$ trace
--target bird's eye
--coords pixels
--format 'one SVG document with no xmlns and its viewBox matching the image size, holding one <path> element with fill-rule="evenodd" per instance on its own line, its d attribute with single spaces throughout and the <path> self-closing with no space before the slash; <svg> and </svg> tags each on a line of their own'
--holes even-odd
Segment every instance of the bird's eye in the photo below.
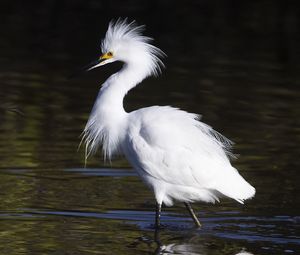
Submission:
<svg viewBox="0 0 300 255">
<path fill-rule="evenodd" d="M 113 55 L 113 54 L 110 50 L 107 54 L 107 56 L 112 57 Z"/>
</svg>

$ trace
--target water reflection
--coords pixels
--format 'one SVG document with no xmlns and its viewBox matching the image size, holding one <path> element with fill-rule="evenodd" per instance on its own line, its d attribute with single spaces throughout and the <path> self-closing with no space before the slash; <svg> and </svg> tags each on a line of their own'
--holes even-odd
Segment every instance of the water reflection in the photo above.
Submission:
<svg viewBox="0 0 300 255">
<path fill-rule="evenodd" d="M 152 240 L 145 236 L 140 237 L 138 240 L 130 245 L 132 247 L 137 247 L 139 243 L 144 243 L 151 249 L 152 244 L 154 244 L 155 248 L 152 248 L 153 252 L 150 251 L 150 254 L 157 255 L 169 254 L 188 255 L 204 255 L 211 254 L 213 246 L 214 254 L 231 255 L 255 255 L 252 253 L 247 252 L 245 248 L 241 248 L 237 245 L 233 244 L 224 246 L 220 248 L 220 243 L 224 243 L 222 239 L 220 239 L 218 244 L 214 245 L 211 241 L 205 240 L 206 238 L 195 234 L 189 237 L 182 237 L 183 241 L 181 241 L 177 236 L 176 241 L 165 241 L 165 243 L 161 242 L 160 233 L 163 230 L 155 230 L 154 235 L 154 239 Z M 233 251 L 235 250 L 240 250 L 240 252 Z"/>
<path fill-rule="evenodd" d="M 158 255 L 169 254 L 188 255 L 206 255 L 211 254 L 210 250 L 206 248 L 203 248 L 203 249 L 199 246 L 188 244 L 171 244 L 167 245 L 163 245 L 156 249 L 156 251 L 152 254 Z M 233 255 L 254 255 L 253 253 L 247 252 L 243 250 L 240 252 L 236 253 L 232 253 L 224 251 L 216 252 L 216 254 Z"/>
</svg>

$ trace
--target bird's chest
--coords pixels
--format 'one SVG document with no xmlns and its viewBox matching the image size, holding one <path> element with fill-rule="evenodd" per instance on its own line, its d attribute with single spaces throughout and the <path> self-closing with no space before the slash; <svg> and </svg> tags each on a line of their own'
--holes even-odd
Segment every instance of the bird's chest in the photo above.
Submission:
<svg viewBox="0 0 300 255">
<path fill-rule="evenodd" d="M 98 108 L 95 112 L 94 110 L 86 126 L 84 133 L 84 137 L 86 141 L 87 149 L 88 153 L 95 151 L 99 145 L 101 145 L 103 152 L 105 158 L 110 159 L 114 155 L 120 153 L 120 144 L 122 139 L 123 129 L 123 123 L 120 118 L 116 118 L 116 114 L 109 114 L 106 112 L 100 111 Z"/>
<path fill-rule="evenodd" d="M 101 134 L 102 138 L 101 137 L 102 143 L 103 153 L 110 157 L 116 154 L 120 154 L 122 152 L 121 143 L 122 145 L 123 136 L 121 131 L 122 129 L 122 125 L 120 124 L 116 125 L 112 125 L 106 124 L 108 125 L 103 126 Z"/>
</svg>

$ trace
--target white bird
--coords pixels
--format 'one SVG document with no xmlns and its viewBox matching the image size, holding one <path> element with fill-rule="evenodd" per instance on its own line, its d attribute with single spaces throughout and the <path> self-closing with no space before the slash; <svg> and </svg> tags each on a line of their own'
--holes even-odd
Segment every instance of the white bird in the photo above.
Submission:
<svg viewBox="0 0 300 255">
<path fill-rule="evenodd" d="M 130 112 L 126 112 L 123 107 L 123 100 L 128 91 L 132 89 L 147 77 L 159 74 L 163 65 L 161 59 L 165 54 L 159 49 L 149 43 L 152 39 L 141 34 L 145 26 L 137 26 L 135 21 L 129 23 L 125 20 L 120 20 L 109 23 L 108 29 L 101 45 L 102 54 L 96 62 L 89 66 L 88 70 L 116 61 L 120 61 L 124 63 L 120 71 L 112 75 L 105 81 L 100 90 L 88 121 L 83 132 L 83 139 L 86 144 L 86 157 L 92 154 L 102 145 L 104 157 L 108 159 L 117 154 L 123 154 L 144 182 L 154 193 L 156 201 L 156 214 L 155 227 L 160 227 L 160 219 L 161 205 L 171 206 L 175 200 L 184 202 L 196 225 L 200 227 L 200 223 L 192 209 L 190 202 L 201 201 L 215 203 L 222 196 L 227 196 L 241 203 L 245 200 L 254 196 L 255 190 L 238 172 L 231 164 L 229 160 L 231 142 L 209 126 L 199 121 L 199 115 L 168 106 L 155 106 L 144 108 Z"/>
</svg>

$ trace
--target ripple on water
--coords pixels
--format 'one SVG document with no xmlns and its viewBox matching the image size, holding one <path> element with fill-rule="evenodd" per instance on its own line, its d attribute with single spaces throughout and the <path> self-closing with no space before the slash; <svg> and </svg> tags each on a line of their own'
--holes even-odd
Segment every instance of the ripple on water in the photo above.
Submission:
<svg viewBox="0 0 300 255">
<path fill-rule="evenodd" d="M 120 168 L 121 169 L 115 168 L 72 168 L 68 169 L 65 169 L 66 172 L 68 172 L 80 174 L 90 176 L 97 176 L 116 177 L 122 177 L 137 176 L 137 175 L 132 169 L 128 169 Z"/>
<path fill-rule="evenodd" d="M 197 231 L 199 234 L 210 235 L 222 238 L 238 240 L 244 240 L 250 242 L 260 242 L 278 244 L 285 244 L 289 243 L 299 245 L 300 247 L 300 238 L 295 235 L 291 235 L 281 230 L 284 224 L 285 229 L 289 229 L 290 233 L 295 232 L 299 227 L 299 217 L 284 216 L 264 217 L 231 216 L 225 217 L 215 215 L 208 217 L 202 214 L 201 219 L 203 223 L 203 227 Z M 110 210 L 103 212 L 71 211 L 64 211 L 28 208 L 22 208 L 23 213 L 13 212 L 4 212 L 0 213 L 0 219 L 24 219 L 42 217 L 77 217 L 103 219 L 117 220 L 121 220 L 125 221 L 129 224 L 133 224 L 138 226 L 143 230 L 149 230 L 153 229 L 153 221 L 155 216 L 155 212 L 149 211 L 125 210 Z M 165 225 L 165 230 L 176 231 L 185 231 L 193 229 L 193 224 L 189 218 L 177 213 L 168 212 L 162 214 L 162 221 Z"/>
</svg>

